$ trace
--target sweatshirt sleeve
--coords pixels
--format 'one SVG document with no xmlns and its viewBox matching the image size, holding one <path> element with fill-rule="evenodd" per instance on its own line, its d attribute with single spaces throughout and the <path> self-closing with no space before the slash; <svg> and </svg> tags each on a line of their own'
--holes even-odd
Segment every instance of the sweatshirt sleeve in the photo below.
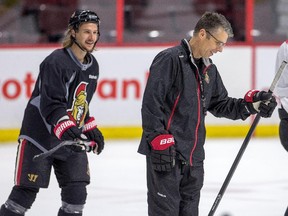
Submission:
<svg viewBox="0 0 288 216">
<path fill-rule="evenodd" d="M 46 121 L 52 125 L 55 125 L 59 119 L 67 114 L 67 102 L 69 95 L 69 90 L 68 92 L 69 84 L 72 82 L 73 76 L 69 75 L 67 71 L 59 69 L 56 64 L 48 63 L 44 63 L 40 65 L 40 72 L 41 82 L 39 88 L 39 92 L 41 97 L 40 106 L 40 110 L 42 115 L 46 120 Z"/>
<path fill-rule="evenodd" d="M 172 86 L 175 75 L 175 68 L 177 64 L 173 64 L 173 59 L 171 55 L 168 51 L 161 51 L 155 58 L 152 63 L 150 68 L 150 72 L 147 83 L 144 93 L 141 112 L 142 116 L 142 123 L 143 129 L 147 139 L 149 140 L 158 134 L 168 133 L 165 123 L 166 121 L 165 99 L 168 93 Z"/>
<path fill-rule="evenodd" d="M 288 113 L 288 67 L 286 66 L 278 82 L 274 91 L 275 95 L 278 97 L 279 97 L 281 104 Z M 276 58 L 275 70 L 275 74 L 277 72 L 283 60 L 288 61 L 288 41 L 286 41 L 282 43 L 278 50 Z"/>
<path fill-rule="evenodd" d="M 250 112 L 248 110 L 246 106 L 246 102 L 241 98 L 237 98 L 229 97 L 220 75 L 218 71 L 217 70 L 216 80 L 214 84 L 213 90 L 213 94 L 212 96 L 210 105 L 208 109 L 214 116 L 219 117 L 223 117 L 234 120 L 240 119 L 244 120 L 250 116 Z"/>
</svg>

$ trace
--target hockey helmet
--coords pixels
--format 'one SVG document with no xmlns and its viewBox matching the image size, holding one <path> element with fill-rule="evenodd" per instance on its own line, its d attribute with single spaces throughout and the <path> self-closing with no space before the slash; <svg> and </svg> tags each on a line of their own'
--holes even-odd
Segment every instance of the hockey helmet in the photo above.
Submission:
<svg viewBox="0 0 288 216">
<path fill-rule="evenodd" d="M 73 29 L 78 29 L 80 24 L 86 22 L 95 22 L 99 28 L 100 19 L 96 13 L 92 11 L 88 10 L 76 10 L 71 16 L 69 22 L 68 27 L 73 27 Z"/>
</svg>

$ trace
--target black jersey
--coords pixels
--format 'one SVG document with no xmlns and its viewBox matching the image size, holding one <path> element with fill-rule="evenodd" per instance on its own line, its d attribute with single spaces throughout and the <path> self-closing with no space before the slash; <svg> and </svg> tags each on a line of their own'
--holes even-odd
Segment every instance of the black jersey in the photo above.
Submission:
<svg viewBox="0 0 288 216">
<path fill-rule="evenodd" d="M 54 126 L 61 117 L 68 115 L 71 120 L 75 122 L 78 127 L 82 127 L 85 121 L 89 116 L 89 104 L 96 89 L 99 73 L 99 66 L 97 61 L 92 54 L 87 54 L 86 57 L 87 64 L 83 64 L 78 61 L 70 49 L 63 48 L 53 51 L 40 65 L 40 71 L 31 97 L 26 107 L 20 133 L 19 139 L 24 138 L 31 142 L 42 150 L 52 148 L 60 142 L 54 134 L 53 129 Z"/>
</svg>

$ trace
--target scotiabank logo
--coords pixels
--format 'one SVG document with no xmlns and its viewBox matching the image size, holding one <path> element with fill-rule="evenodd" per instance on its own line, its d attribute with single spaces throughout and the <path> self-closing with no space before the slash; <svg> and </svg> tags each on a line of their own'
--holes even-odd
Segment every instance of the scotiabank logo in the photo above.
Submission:
<svg viewBox="0 0 288 216">
<path fill-rule="evenodd" d="M 96 96 L 102 99 L 108 100 L 111 99 L 140 99 L 146 83 L 149 72 L 145 72 L 143 76 L 138 79 L 134 78 L 124 79 L 120 80 L 115 78 L 107 79 L 103 78 L 98 81 L 98 85 L 96 93 Z M 29 99 L 31 95 L 35 85 L 36 81 L 36 76 L 30 72 L 26 72 L 28 73 L 23 74 L 23 78 L 9 78 L 2 80 L 0 77 L 0 87 L 1 89 L 0 100 L 16 100 L 22 97 Z"/>
<path fill-rule="evenodd" d="M 2 99 L 15 100 L 21 96 L 22 93 L 25 97 L 29 98 L 31 94 L 35 84 L 35 80 L 32 75 L 33 74 L 29 72 L 27 73 L 26 73 L 23 79 L 24 80 L 10 79 L 4 80 L 0 80 L 1 90 L 1 97 Z"/>
</svg>

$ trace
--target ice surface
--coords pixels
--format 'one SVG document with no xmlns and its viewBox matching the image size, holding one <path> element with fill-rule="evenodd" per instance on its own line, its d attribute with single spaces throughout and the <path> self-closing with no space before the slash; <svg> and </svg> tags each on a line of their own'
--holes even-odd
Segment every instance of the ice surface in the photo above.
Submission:
<svg viewBox="0 0 288 216">
<path fill-rule="evenodd" d="M 252 138 L 214 215 L 219 216 L 283 216 L 288 203 L 288 154 L 281 145 L 278 139 L 256 139 Z M 145 157 L 137 153 L 138 140 L 107 140 L 105 148 L 101 155 L 89 155 L 91 174 L 91 183 L 88 187 L 88 196 L 87 203 L 84 210 L 84 215 L 90 216 L 147 216 L 146 191 L 146 178 Z M 200 208 L 200 216 L 207 216 L 216 197 L 241 146 L 244 139 L 207 139 L 205 146 L 206 151 L 205 170 L 205 180 L 201 195 Z M 60 193 L 54 174 L 52 174 L 49 188 L 41 190 L 33 206 L 26 214 L 28 216 L 56 216 L 58 209 L 61 204 Z M 14 168 L 16 149 L 16 144 L 10 143 L 0 145 L 0 171 L 1 175 L 0 182 L 0 203 L 5 202 L 11 190 L 13 183 Z"/>
</svg>

